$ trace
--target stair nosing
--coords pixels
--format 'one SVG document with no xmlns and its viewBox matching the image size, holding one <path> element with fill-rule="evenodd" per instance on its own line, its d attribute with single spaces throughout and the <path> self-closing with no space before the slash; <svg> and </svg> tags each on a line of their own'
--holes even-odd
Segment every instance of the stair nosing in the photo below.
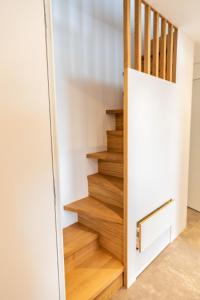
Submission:
<svg viewBox="0 0 200 300">
<path fill-rule="evenodd" d="M 106 151 L 103 151 L 99 152 L 91 153 L 87 154 L 87 158 L 91 159 L 95 159 L 97 160 L 110 162 L 119 163 L 123 163 L 123 152 L 116 152 Z M 102 154 L 104 153 L 107 154 L 105 153 L 113 154 L 114 158 L 108 157 L 103 157 L 105 158 L 100 157 L 101 153 Z M 118 156 L 118 158 L 115 157 Z M 99 158 L 98 156 L 99 155 Z"/>
<path fill-rule="evenodd" d="M 71 211 L 77 213 L 81 215 L 86 215 L 92 218 L 94 218 L 94 217 L 100 220 L 107 222 L 119 224 L 123 224 L 123 217 L 121 217 L 119 213 L 118 213 L 109 205 L 93 197 L 89 196 L 82 199 L 75 201 L 70 204 L 64 206 L 64 209 L 67 211 Z M 105 218 L 101 215 L 94 216 L 94 211 L 92 215 L 90 212 L 86 212 L 86 211 L 80 208 L 79 209 L 72 206 L 75 204 L 77 204 L 82 201 L 82 202 L 87 200 L 89 200 L 94 202 L 95 204 L 95 201 L 97 205 L 102 206 L 104 213 L 106 209 L 112 211 L 113 215 L 115 214 L 115 219 L 113 216 L 111 219 Z"/>
<path fill-rule="evenodd" d="M 123 109 L 108 109 L 107 111 L 106 109 L 106 114 L 110 114 L 114 115 L 119 114 L 123 114 Z"/>
<path fill-rule="evenodd" d="M 107 130 L 107 135 L 121 137 L 123 137 L 123 130 Z"/>
</svg>

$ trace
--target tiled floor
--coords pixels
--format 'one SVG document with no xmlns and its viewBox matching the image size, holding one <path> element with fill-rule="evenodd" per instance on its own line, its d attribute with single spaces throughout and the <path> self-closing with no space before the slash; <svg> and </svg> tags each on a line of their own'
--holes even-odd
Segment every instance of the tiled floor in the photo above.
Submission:
<svg viewBox="0 0 200 300">
<path fill-rule="evenodd" d="M 122 289 L 111 300 L 188 300 L 200 300 L 200 213 L 199 213 L 188 208 L 188 225 L 186 230 L 143 272 L 132 287 L 128 290 Z"/>
</svg>

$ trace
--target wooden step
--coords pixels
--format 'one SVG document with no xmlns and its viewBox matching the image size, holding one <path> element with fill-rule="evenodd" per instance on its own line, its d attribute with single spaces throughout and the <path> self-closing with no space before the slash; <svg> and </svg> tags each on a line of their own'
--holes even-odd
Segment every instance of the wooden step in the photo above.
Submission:
<svg viewBox="0 0 200 300">
<path fill-rule="evenodd" d="M 101 247 L 102 247 L 111 253 L 122 262 L 124 261 L 124 245 L 123 240 L 124 240 L 123 236 L 124 232 L 123 228 L 123 224 L 112 223 L 84 216 L 79 215 L 78 218 L 79 222 L 97 232 L 99 236 L 99 240 L 98 240 Z"/>
<path fill-rule="evenodd" d="M 75 212 L 81 215 L 85 215 L 90 217 L 93 218 L 102 220 L 110 222 L 122 224 L 123 222 L 123 217 L 122 210 L 117 210 L 113 207 L 111 207 L 91 197 L 86 197 L 86 198 L 79 200 L 65 206 L 65 210 Z"/>
<path fill-rule="evenodd" d="M 115 115 L 119 114 L 123 114 L 123 109 L 113 109 L 109 110 L 106 110 L 107 115 L 108 114 Z"/>
<path fill-rule="evenodd" d="M 109 162 L 103 161 L 99 161 L 98 164 L 98 172 L 103 175 L 113 176 L 119 178 L 123 178 L 123 163 Z"/>
<path fill-rule="evenodd" d="M 89 195 L 92 197 L 104 202 L 108 204 L 114 205 L 121 208 L 123 207 L 123 180 L 120 178 L 98 174 L 94 174 L 96 175 L 92 175 L 88 176 Z"/>
<path fill-rule="evenodd" d="M 99 297 L 103 292 L 106 296 L 106 289 L 110 287 L 123 273 L 123 266 L 120 261 L 112 257 L 112 255 L 103 249 L 99 249 L 90 257 L 83 263 L 78 266 L 72 271 L 66 274 L 66 279 L 67 287 L 66 291 L 67 299 L 72 300 L 93 300 Z M 105 300 L 111 298 L 104 297 Z"/>
<path fill-rule="evenodd" d="M 63 230 L 64 251 L 65 263 L 67 267 L 66 268 L 66 272 L 70 271 L 90 256 L 99 248 L 98 241 L 98 234 L 85 226 L 79 223 L 76 223 Z"/>
<path fill-rule="evenodd" d="M 107 149 L 109 152 L 113 152 L 122 153 L 123 151 L 123 131 L 108 131 L 107 134 Z"/>
<path fill-rule="evenodd" d="M 95 153 L 87 154 L 87 158 L 97 159 L 103 161 L 112 162 L 123 163 L 123 154 L 121 153 L 117 153 L 113 152 L 103 151 L 104 152 L 99 152 Z"/>
<path fill-rule="evenodd" d="M 109 130 L 108 132 L 107 130 L 107 135 L 116 136 L 124 137 L 123 136 L 123 131 L 121 130 Z"/>
<path fill-rule="evenodd" d="M 118 290 L 119 290 L 123 287 L 124 277 L 122 273 L 111 285 L 102 292 L 99 296 L 94 299 L 97 300 L 109 300 L 113 297 L 112 296 L 116 294 Z"/>
<path fill-rule="evenodd" d="M 118 131 L 123 130 L 123 115 L 121 114 L 117 114 L 116 117 L 116 130 Z"/>
<path fill-rule="evenodd" d="M 117 132 L 119 129 L 119 131 L 123 130 L 123 109 L 119 109 L 115 110 L 107 110 L 106 113 L 111 115 L 115 115 L 116 123 L 116 128 Z"/>
</svg>

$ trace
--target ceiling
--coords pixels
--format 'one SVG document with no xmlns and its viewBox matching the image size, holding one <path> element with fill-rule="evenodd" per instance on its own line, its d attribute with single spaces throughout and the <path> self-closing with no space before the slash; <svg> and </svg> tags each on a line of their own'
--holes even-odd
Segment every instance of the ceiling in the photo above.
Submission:
<svg viewBox="0 0 200 300">
<path fill-rule="evenodd" d="M 146 2 L 150 4 L 170 21 L 175 25 L 183 30 L 187 35 L 191 37 L 194 42 L 196 42 L 200 43 L 200 0 L 147 0 Z"/>
</svg>

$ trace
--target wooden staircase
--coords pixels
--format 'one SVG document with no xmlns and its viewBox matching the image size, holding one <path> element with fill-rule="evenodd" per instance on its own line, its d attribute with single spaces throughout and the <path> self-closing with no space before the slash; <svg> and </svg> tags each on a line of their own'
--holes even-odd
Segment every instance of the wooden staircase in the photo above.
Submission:
<svg viewBox="0 0 200 300">
<path fill-rule="evenodd" d="M 115 116 L 116 123 L 115 130 L 107 131 L 107 151 L 88 154 L 86 158 L 98 160 L 98 174 L 88 176 L 88 189 L 89 193 L 88 197 L 79 200 L 65 206 L 65 210 L 78 213 L 78 223 L 64 229 L 64 248 L 65 262 L 66 284 L 66 292 L 67 300 L 109 300 L 115 292 L 123 286 L 123 274 L 124 270 L 123 263 L 124 259 L 123 214 L 123 110 L 107 110 L 106 113 Z"/>
</svg>

